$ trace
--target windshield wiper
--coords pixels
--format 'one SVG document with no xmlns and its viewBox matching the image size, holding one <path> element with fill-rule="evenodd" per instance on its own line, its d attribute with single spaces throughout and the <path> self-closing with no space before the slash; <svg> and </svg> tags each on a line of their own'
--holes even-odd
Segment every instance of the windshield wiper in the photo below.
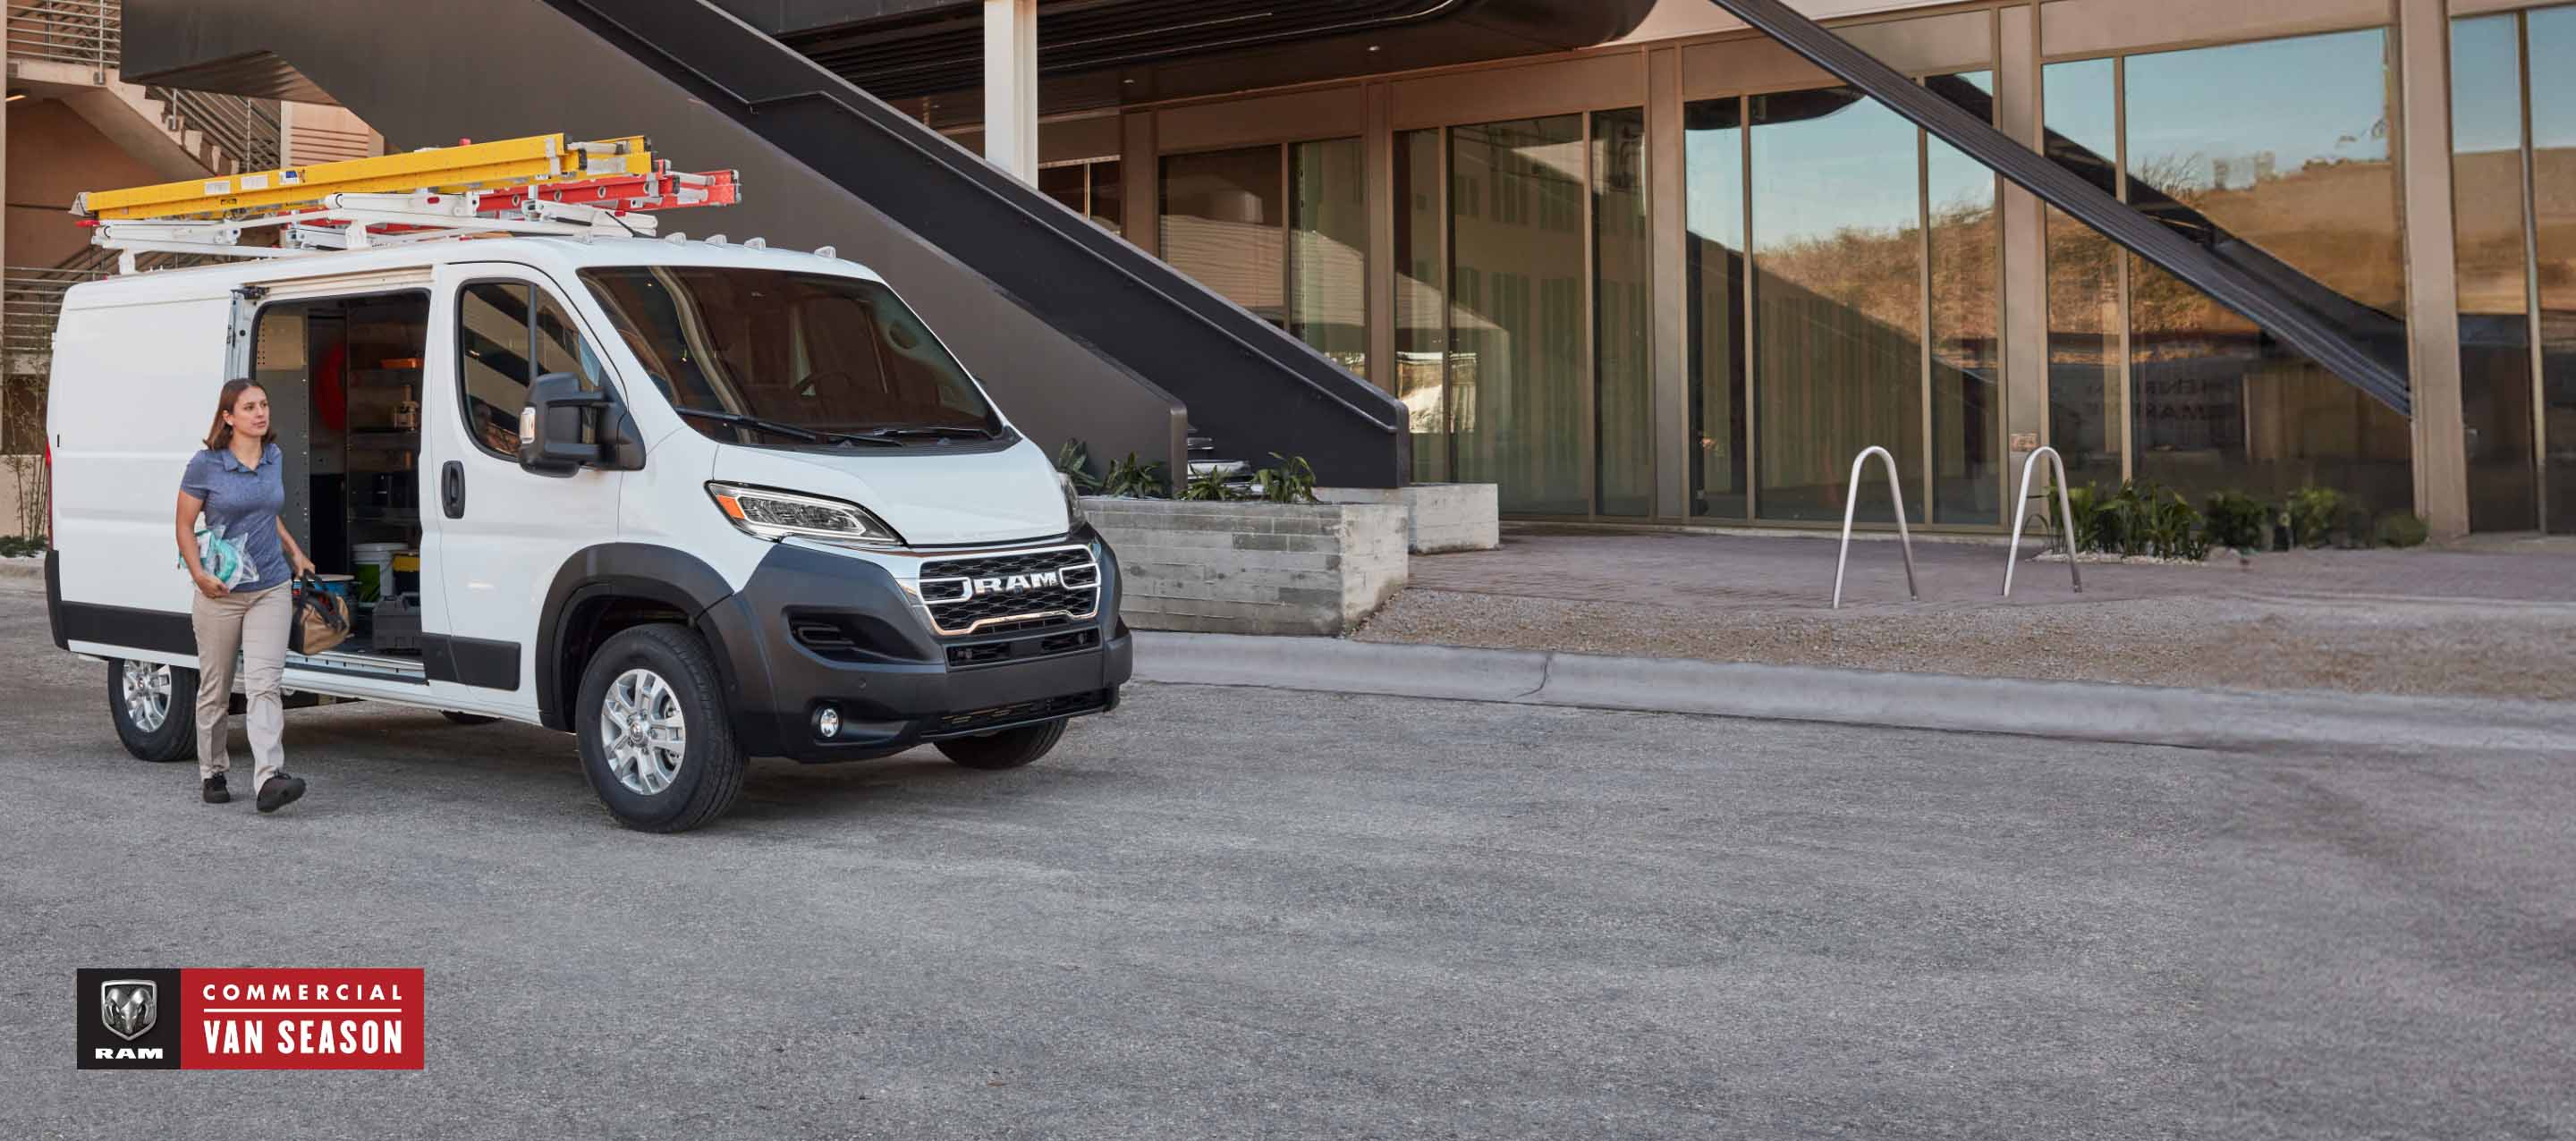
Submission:
<svg viewBox="0 0 2576 1141">
<path fill-rule="evenodd" d="M 957 426 L 921 425 L 900 425 L 879 428 L 856 434 L 835 434 L 836 438 L 846 438 L 890 442 L 906 438 L 970 439 L 996 439 L 1000 434 L 987 429 Z"/>
<path fill-rule="evenodd" d="M 675 411 L 682 416 L 710 420 L 731 425 L 746 427 L 812 442 L 821 442 L 823 437 L 814 432 L 788 424 L 721 410 L 679 406 L 675 406 Z"/>
</svg>

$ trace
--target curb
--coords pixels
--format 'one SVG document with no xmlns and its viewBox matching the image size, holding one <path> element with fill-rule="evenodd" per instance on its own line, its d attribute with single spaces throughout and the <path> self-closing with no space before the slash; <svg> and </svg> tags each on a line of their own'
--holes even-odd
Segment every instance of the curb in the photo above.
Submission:
<svg viewBox="0 0 2576 1141">
<path fill-rule="evenodd" d="M 2020 735 L 2049 738 L 2225 749 L 2347 747 L 2475 748 L 2561 751 L 2576 739 L 2576 709 L 2557 703 L 2292 691 L 2269 693 L 1834 669 L 1242 635 L 1138 632 L 1136 680 L 1674 713 Z"/>
<path fill-rule="evenodd" d="M 0 579 L 10 579 L 21 578 L 41 580 L 43 576 L 43 559 L 0 559 Z"/>
</svg>

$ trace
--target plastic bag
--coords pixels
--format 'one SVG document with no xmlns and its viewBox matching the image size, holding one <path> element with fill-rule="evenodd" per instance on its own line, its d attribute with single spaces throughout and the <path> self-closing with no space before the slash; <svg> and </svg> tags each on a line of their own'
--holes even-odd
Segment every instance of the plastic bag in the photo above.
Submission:
<svg viewBox="0 0 2576 1141">
<path fill-rule="evenodd" d="M 195 531 L 200 566 L 229 590 L 257 577 L 257 570 L 248 557 L 243 545 L 238 541 L 225 537 L 221 527 L 210 528 L 200 519 Z"/>
</svg>

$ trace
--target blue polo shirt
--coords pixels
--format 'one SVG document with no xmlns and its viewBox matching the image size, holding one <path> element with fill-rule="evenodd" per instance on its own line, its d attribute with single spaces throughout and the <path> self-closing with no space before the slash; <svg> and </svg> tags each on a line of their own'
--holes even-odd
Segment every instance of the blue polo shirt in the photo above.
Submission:
<svg viewBox="0 0 2576 1141">
<path fill-rule="evenodd" d="M 192 457 L 180 484 L 182 491 L 203 501 L 204 525 L 219 538 L 238 544 L 258 577 L 233 586 L 234 592 L 249 592 L 287 583 L 290 573 L 276 523 L 284 504 L 281 448 L 268 443 L 256 468 L 244 466 L 229 448 L 203 450 Z"/>
</svg>

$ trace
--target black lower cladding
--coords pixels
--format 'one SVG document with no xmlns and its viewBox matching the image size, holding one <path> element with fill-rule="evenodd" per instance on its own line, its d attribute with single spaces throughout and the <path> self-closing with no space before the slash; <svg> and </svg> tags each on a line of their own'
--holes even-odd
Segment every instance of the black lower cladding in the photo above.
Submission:
<svg viewBox="0 0 2576 1141">
<path fill-rule="evenodd" d="M 60 584 L 59 553 L 48 546 L 44 562 L 44 573 L 47 596 L 47 612 L 50 636 L 58 649 L 68 649 L 68 637 L 64 626 L 62 593 Z"/>
<path fill-rule="evenodd" d="M 1132 672 L 1132 639 L 1116 618 L 1117 589 L 1114 555 L 1087 527 L 1072 538 L 1096 546 L 1102 570 L 1101 604 L 1095 617 L 957 638 L 936 638 L 926 629 L 892 575 L 874 563 L 791 544 L 769 551 L 746 585 L 703 614 L 736 682 L 735 734 L 746 752 L 812 761 L 852 760 L 885 755 L 927 741 L 1107 710 Z M 818 739 L 816 716 L 827 705 L 839 713 L 840 731 L 830 740 Z"/>
</svg>

